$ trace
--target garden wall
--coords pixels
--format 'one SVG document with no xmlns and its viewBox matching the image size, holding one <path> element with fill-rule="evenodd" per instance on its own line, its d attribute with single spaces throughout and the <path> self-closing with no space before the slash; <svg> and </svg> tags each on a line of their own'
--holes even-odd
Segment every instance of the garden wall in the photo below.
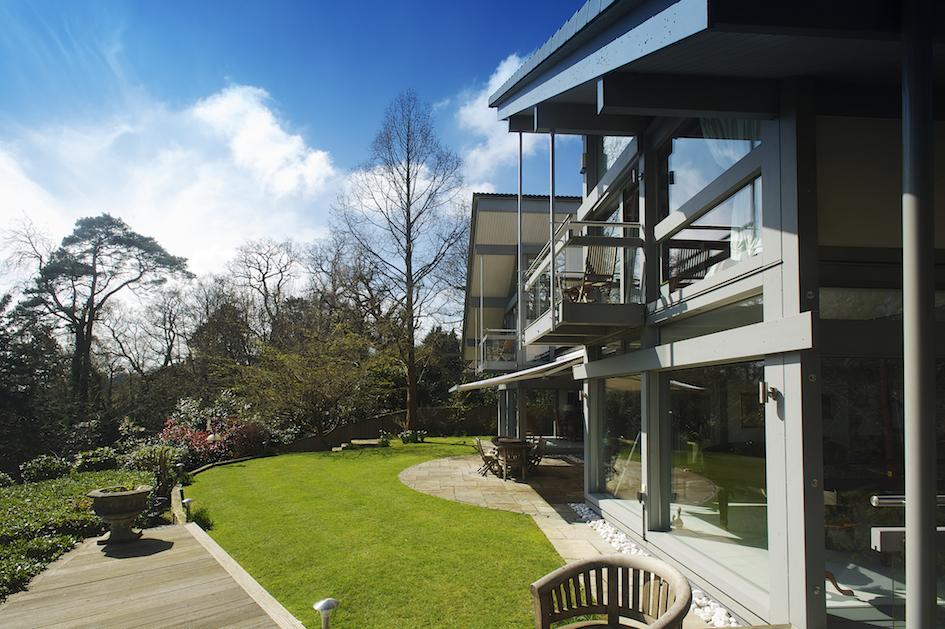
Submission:
<svg viewBox="0 0 945 629">
<path fill-rule="evenodd" d="M 430 407 L 418 409 L 418 423 L 412 428 L 425 430 L 433 436 L 491 435 L 497 432 L 497 409 L 493 406 L 468 409 L 457 409 L 453 407 Z M 406 411 L 397 411 L 339 427 L 326 436 L 328 447 L 336 447 L 353 439 L 366 439 L 377 438 L 382 429 L 395 435 L 400 431 Z M 306 436 L 282 448 L 282 452 L 301 452 L 326 450 L 325 444 L 316 436 Z"/>
</svg>

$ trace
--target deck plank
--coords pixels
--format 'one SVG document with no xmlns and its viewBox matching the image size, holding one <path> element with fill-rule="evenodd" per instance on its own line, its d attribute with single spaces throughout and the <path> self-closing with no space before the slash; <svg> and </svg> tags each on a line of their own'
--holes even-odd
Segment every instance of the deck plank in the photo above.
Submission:
<svg viewBox="0 0 945 629">
<path fill-rule="evenodd" d="M 32 581 L 28 590 L 14 595 L 0 606 L 0 623 L 5 628 L 170 627 L 299 627 L 303 626 L 267 593 L 197 526 L 187 525 L 148 529 L 140 542 L 112 548 L 96 546 L 95 540 L 87 540 L 55 563 Z"/>
</svg>

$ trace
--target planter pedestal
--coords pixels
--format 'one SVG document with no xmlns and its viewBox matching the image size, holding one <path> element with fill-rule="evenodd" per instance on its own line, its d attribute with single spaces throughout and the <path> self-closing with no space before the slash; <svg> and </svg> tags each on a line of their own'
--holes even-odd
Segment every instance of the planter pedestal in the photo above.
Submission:
<svg viewBox="0 0 945 629">
<path fill-rule="evenodd" d="M 100 539 L 97 543 L 101 545 L 108 544 L 125 543 L 135 541 L 142 536 L 142 532 L 133 530 L 132 525 L 136 518 L 145 510 L 152 487 L 147 485 L 139 485 L 133 489 L 123 491 L 95 490 L 87 494 L 93 501 L 93 511 L 109 525 L 109 533 L 107 538 Z"/>
</svg>

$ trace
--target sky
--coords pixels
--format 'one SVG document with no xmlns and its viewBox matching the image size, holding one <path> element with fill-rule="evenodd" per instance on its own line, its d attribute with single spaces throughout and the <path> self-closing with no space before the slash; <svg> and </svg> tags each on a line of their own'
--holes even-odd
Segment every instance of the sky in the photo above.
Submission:
<svg viewBox="0 0 945 629">
<path fill-rule="evenodd" d="M 314 240 L 327 234 L 331 206 L 349 173 L 364 163 L 388 101 L 409 87 L 432 106 L 441 140 L 463 158 L 466 191 L 515 192 L 517 140 L 487 105 L 488 95 L 579 8 L 581 0 L 518 2 L 323 1 L 211 2 L 98 2 L 3 0 L 0 7 L 0 229 L 14 228 L 28 220 L 58 243 L 79 217 L 108 212 L 125 220 L 134 230 L 157 239 L 170 253 L 187 257 L 194 273 L 219 273 L 242 241 L 261 238 Z M 548 137 L 526 135 L 525 192 L 540 194 L 548 191 Z M 557 189 L 560 194 L 580 194 L 579 139 L 559 136 Z"/>
</svg>

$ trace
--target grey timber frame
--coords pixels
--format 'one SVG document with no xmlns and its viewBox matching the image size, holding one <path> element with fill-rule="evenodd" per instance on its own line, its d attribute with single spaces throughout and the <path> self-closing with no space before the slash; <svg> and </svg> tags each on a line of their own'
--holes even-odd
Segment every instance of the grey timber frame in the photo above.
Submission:
<svg viewBox="0 0 945 629">
<path fill-rule="evenodd" d="M 592 220 L 620 194 L 632 170 L 640 179 L 644 299 L 640 317 L 625 317 L 622 330 L 597 337 L 585 336 L 587 361 L 572 370 L 582 384 L 585 415 L 585 490 L 588 501 L 611 522 L 677 567 L 749 623 L 787 623 L 799 629 L 823 629 L 827 622 L 822 365 L 823 357 L 903 357 L 907 612 L 910 626 L 935 626 L 936 545 L 935 358 L 945 356 L 945 323 L 935 321 L 935 289 L 945 290 L 945 252 L 935 250 L 933 139 L 940 131 L 932 122 L 945 119 L 945 105 L 932 102 L 932 91 L 945 89 L 942 61 L 945 38 L 945 4 L 923 0 L 840 0 L 830 3 L 758 3 L 703 0 L 604 0 L 588 2 L 491 97 L 490 104 L 515 132 L 540 133 L 583 134 L 584 197 L 575 220 Z M 669 416 L 670 379 L 675 370 L 746 361 L 762 364 L 768 569 L 767 589 L 706 556 L 672 534 L 672 420 Z M 856 171 L 849 140 L 837 132 L 854 118 L 901 119 L 902 250 L 887 238 L 871 238 L 847 226 L 859 207 L 844 207 L 830 195 L 853 185 L 843 167 Z M 679 287 L 662 276 L 662 248 L 681 233 L 755 179 L 761 178 L 761 247 Z M 661 171 L 675 133 L 687 138 L 683 125 L 701 117 L 753 121 L 760 131 L 760 143 L 662 219 L 669 174 Z M 642 470 L 640 504 L 605 493 L 606 378 L 639 375 Z M 821 291 L 827 288 L 894 288 L 903 287 L 903 321 L 821 319 Z M 731 328 L 688 337 L 687 330 L 700 330 L 699 316 L 751 299 L 751 323 L 734 316 Z M 600 154 L 604 136 L 632 136 L 632 142 L 608 169 Z M 559 343 L 583 342 L 566 328 L 561 315 Z M 894 185 L 894 171 L 880 193 Z M 839 182 L 829 182 L 836 167 Z"/>
</svg>

